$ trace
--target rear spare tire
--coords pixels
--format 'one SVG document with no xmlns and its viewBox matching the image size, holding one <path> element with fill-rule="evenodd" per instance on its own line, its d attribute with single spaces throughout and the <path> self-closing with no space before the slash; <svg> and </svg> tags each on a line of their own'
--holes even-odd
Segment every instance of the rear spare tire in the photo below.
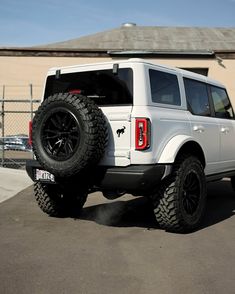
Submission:
<svg viewBox="0 0 235 294">
<path fill-rule="evenodd" d="M 87 97 L 80 95 L 74 95 L 67 93 L 59 93 L 45 99 L 36 113 L 33 122 L 32 136 L 33 146 L 33 150 L 37 159 L 44 169 L 59 177 L 68 177 L 77 173 L 98 163 L 104 153 L 105 147 L 107 143 L 107 128 L 105 119 L 103 113 L 94 102 Z"/>
</svg>

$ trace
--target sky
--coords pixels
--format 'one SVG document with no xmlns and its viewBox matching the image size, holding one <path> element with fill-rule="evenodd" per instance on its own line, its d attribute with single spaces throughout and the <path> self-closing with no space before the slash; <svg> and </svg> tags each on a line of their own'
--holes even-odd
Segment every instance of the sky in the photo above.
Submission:
<svg viewBox="0 0 235 294">
<path fill-rule="evenodd" d="M 168 26 L 225 27 L 235 27 L 235 0 L 128 0 L 45 0 L 0 0 L 0 47 L 24 47 L 40 45 L 64 41 L 120 27 L 124 23 L 129 22 L 133 22 L 140 26 Z"/>
</svg>

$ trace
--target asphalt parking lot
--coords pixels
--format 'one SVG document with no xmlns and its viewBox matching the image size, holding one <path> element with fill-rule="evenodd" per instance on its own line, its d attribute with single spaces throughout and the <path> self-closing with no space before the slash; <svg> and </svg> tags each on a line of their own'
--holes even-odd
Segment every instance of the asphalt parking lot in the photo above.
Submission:
<svg viewBox="0 0 235 294">
<path fill-rule="evenodd" d="M 0 204 L 0 293 L 34 294 L 59 293 L 103 293 L 133 293 L 137 294 L 166 293 L 214 293 L 235 293 L 235 196 L 228 181 L 210 184 L 208 191 L 209 196 L 206 217 L 201 228 L 196 232 L 184 235 L 168 233 L 159 229 L 155 222 L 149 203 L 143 198 L 134 198 L 127 195 L 114 201 L 108 201 L 98 193 L 91 194 L 79 219 L 66 218 L 62 219 L 51 218 L 41 212 L 34 201 L 32 186 L 26 189 L 10 199 Z"/>
</svg>

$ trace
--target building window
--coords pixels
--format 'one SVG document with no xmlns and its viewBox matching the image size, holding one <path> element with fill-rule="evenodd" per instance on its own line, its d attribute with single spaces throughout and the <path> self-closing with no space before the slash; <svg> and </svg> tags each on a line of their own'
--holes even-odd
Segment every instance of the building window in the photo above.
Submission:
<svg viewBox="0 0 235 294">
<path fill-rule="evenodd" d="M 206 76 L 208 76 L 208 73 L 209 69 L 207 68 L 181 68 L 181 69 L 185 70 L 199 74 Z"/>
</svg>

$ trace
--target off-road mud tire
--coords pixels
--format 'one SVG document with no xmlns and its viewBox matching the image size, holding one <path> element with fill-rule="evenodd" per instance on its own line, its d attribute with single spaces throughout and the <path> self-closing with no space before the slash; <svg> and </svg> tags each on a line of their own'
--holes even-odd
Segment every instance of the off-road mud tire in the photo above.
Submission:
<svg viewBox="0 0 235 294">
<path fill-rule="evenodd" d="M 234 192 L 235 192 L 235 177 L 231 177 L 231 185 Z"/>
<path fill-rule="evenodd" d="M 169 177 L 165 179 L 160 187 L 152 197 L 156 219 L 161 228 L 171 232 L 179 232 L 184 233 L 193 231 L 199 226 L 204 215 L 206 203 L 206 182 L 203 167 L 200 161 L 195 156 L 182 156 L 176 163 L 173 168 L 173 172 Z"/>
<path fill-rule="evenodd" d="M 85 188 L 80 190 L 79 192 L 75 192 L 70 185 L 62 187 L 60 185 L 48 184 L 44 184 L 40 182 L 35 182 L 34 187 L 35 197 L 38 204 L 42 211 L 50 216 L 55 217 L 75 217 L 79 215 L 84 204 L 87 198 L 87 191 Z"/>
<path fill-rule="evenodd" d="M 51 96 L 44 100 L 36 113 L 33 122 L 32 134 L 33 150 L 37 159 L 43 168 L 58 177 L 69 177 L 91 167 L 96 165 L 102 157 L 104 153 L 108 138 L 108 132 L 105 118 L 102 112 L 94 102 L 87 97 L 80 95 L 74 95 L 67 93 L 59 93 Z"/>
</svg>

